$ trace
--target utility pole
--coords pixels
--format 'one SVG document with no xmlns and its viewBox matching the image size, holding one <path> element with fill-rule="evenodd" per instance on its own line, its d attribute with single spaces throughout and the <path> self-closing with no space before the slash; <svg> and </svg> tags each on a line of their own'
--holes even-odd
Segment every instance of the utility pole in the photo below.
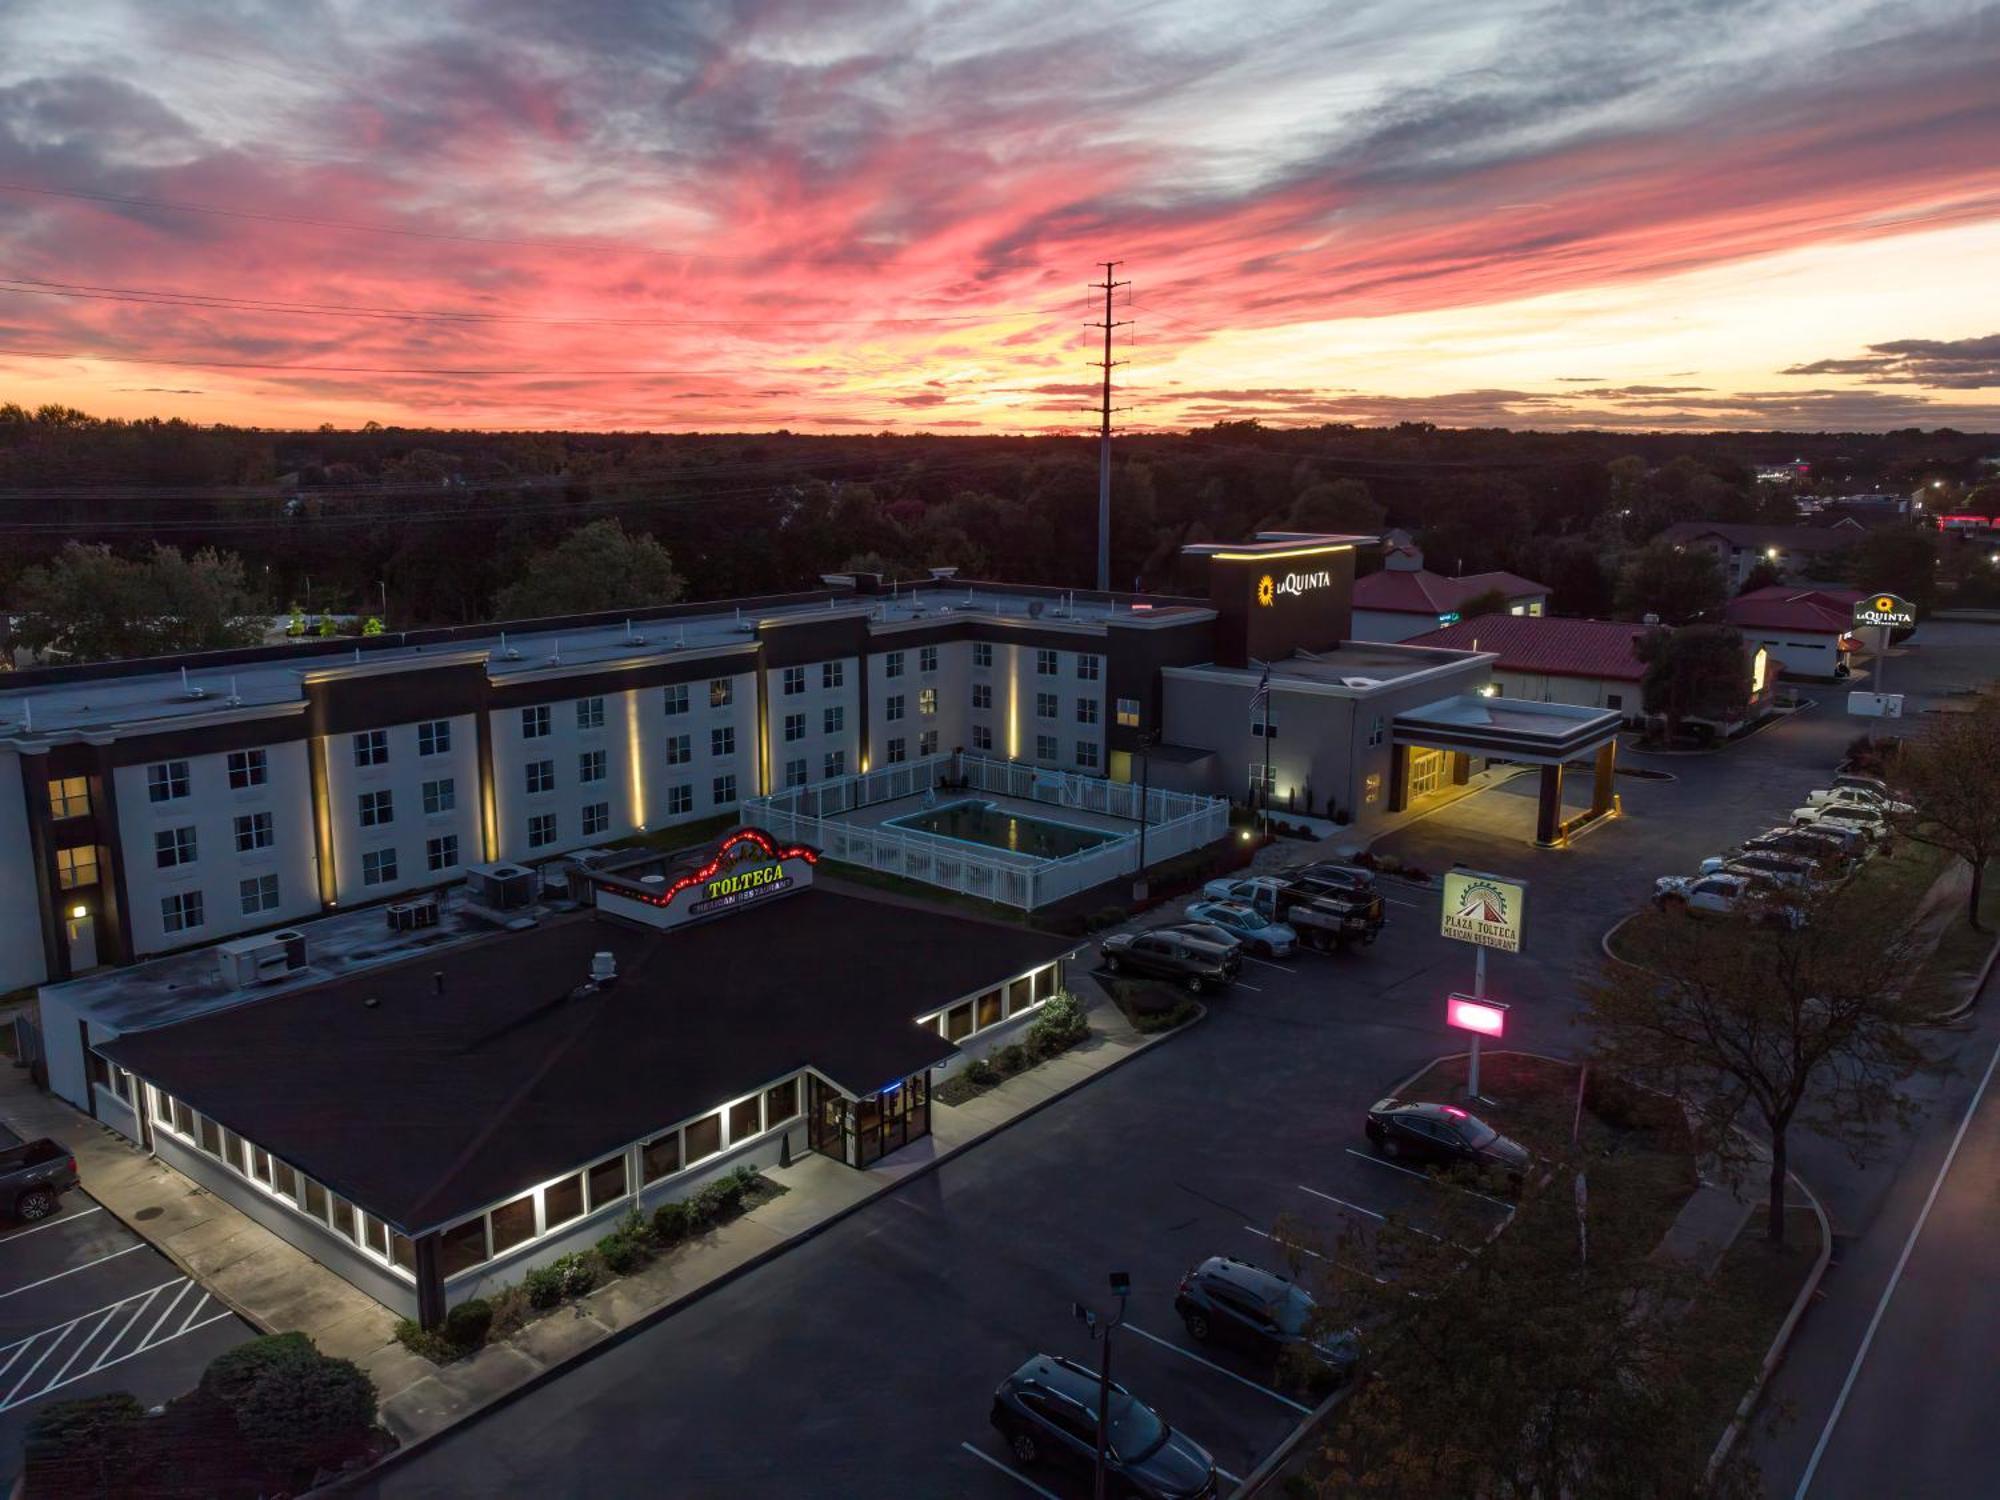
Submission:
<svg viewBox="0 0 2000 1500">
<path fill-rule="evenodd" d="M 1101 593 L 1110 590 L 1110 492 L 1112 371 L 1115 364 L 1125 362 L 1112 360 L 1112 332 L 1115 327 L 1126 325 L 1131 320 L 1113 320 L 1113 293 L 1117 288 L 1129 286 L 1131 282 L 1114 280 L 1115 269 L 1121 262 L 1101 262 L 1105 271 L 1105 280 L 1092 286 L 1104 294 L 1103 322 L 1086 325 L 1103 330 L 1103 357 L 1099 364 L 1101 371 L 1101 424 L 1098 501 L 1098 544 L 1096 586 Z"/>
</svg>

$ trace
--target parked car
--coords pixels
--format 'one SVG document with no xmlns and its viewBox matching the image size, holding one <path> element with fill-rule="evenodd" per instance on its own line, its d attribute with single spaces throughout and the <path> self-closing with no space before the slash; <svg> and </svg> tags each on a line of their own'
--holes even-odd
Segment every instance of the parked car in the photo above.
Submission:
<svg viewBox="0 0 2000 1500">
<path fill-rule="evenodd" d="M 1191 920 L 1219 926 L 1240 937 L 1248 948 L 1271 958 L 1289 957 L 1297 947 L 1298 935 L 1289 925 L 1268 918 L 1250 906 L 1230 901 L 1201 901 L 1191 905 L 1186 913 Z"/>
<path fill-rule="evenodd" d="M 1375 874 L 1370 870 L 1357 866 L 1331 862 L 1319 862 L 1300 867 L 1290 872 L 1291 880 L 1295 883 L 1329 888 L 1340 891 L 1360 893 L 1373 893 L 1375 889 Z"/>
<path fill-rule="evenodd" d="M 1227 986 L 1241 969 L 1241 956 L 1198 941 L 1185 934 L 1157 929 L 1135 933 L 1114 934 L 1102 942 L 1101 951 L 1105 965 L 1113 974 L 1132 973 L 1163 979 L 1182 986 L 1195 996 Z"/>
<path fill-rule="evenodd" d="M 0 1205 L 9 1206 L 17 1219 L 35 1222 L 49 1217 L 59 1210 L 61 1195 L 79 1185 L 75 1157 L 64 1147 L 49 1138 L 40 1138 L 0 1150 Z"/>
<path fill-rule="evenodd" d="M 1291 927 L 1302 944 L 1329 951 L 1344 948 L 1351 943 L 1371 944 L 1385 923 L 1385 907 L 1381 896 L 1372 890 L 1350 891 L 1329 886 L 1300 883 L 1272 875 L 1212 881 L 1203 891 L 1208 899 L 1235 901 L 1253 908 L 1268 920 L 1280 921 Z"/>
<path fill-rule="evenodd" d="M 1805 925 L 1805 913 L 1797 905 L 1785 900 L 1783 888 L 1769 877 L 1753 870 L 1727 869 L 1716 873 L 1690 877 L 1662 877 L 1656 881 L 1654 902 L 1662 910 L 1681 910 L 1691 913 L 1748 917 L 1780 921 L 1795 927 Z"/>
<path fill-rule="evenodd" d="M 1781 885 L 1804 888 L 1816 884 L 1820 877 L 1817 862 L 1809 856 L 1744 848 L 1704 860 L 1700 867 L 1700 874 L 1709 875 L 1724 871 L 1752 871 L 1766 876 Z"/>
<path fill-rule="evenodd" d="M 1803 806 L 1792 811 L 1793 825 L 1817 828 L 1848 828 L 1858 833 L 1869 843 L 1876 846 L 1886 846 L 1893 836 L 1893 831 L 1880 813 L 1869 809 L 1846 805 Z"/>
<path fill-rule="evenodd" d="M 1807 804 L 1811 806 L 1826 806 L 1833 805 L 1856 806 L 1887 814 L 1907 813 L 1913 810 L 1911 804 L 1890 798 L 1886 793 L 1867 788 L 1837 786 L 1815 790 L 1808 794 Z"/>
<path fill-rule="evenodd" d="M 1243 939 L 1235 933 L 1212 922 L 1188 920 L 1160 924 L 1155 930 L 1182 934 L 1226 953 L 1238 953 L 1244 945 Z"/>
<path fill-rule="evenodd" d="M 1101 1384 L 1097 1374 L 1078 1361 L 1042 1353 L 1030 1359 L 999 1384 L 989 1418 L 1023 1467 L 1047 1463 L 1091 1473 L 1094 1469 Z M 1107 1465 L 1114 1493 L 1154 1500 L 1207 1500 L 1217 1494 L 1217 1473 L 1211 1456 L 1199 1445 L 1170 1426 L 1160 1415 L 1115 1381 L 1109 1383 Z"/>
<path fill-rule="evenodd" d="M 1389 1096 L 1376 1102 L 1367 1112 L 1365 1131 L 1370 1142 L 1387 1158 L 1446 1165 L 1469 1164 L 1503 1170 L 1511 1184 L 1518 1185 L 1533 1161 L 1529 1151 L 1458 1106 L 1428 1102 L 1405 1102 Z"/>
<path fill-rule="evenodd" d="M 1798 856 L 1815 862 L 1823 868 L 1838 870 L 1848 865 L 1852 856 L 1845 837 L 1828 830 L 1780 826 L 1745 841 L 1741 847 L 1746 852 L 1767 852 Z"/>
<path fill-rule="evenodd" d="M 1853 772 L 1842 772 L 1833 776 L 1831 784 L 1833 788 L 1850 787 L 1867 791 L 1872 791 L 1882 798 L 1887 799 L 1889 795 L 1888 785 L 1882 777 L 1872 774 Z"/>
<path fill-rule="evenodd" d="M 1310 1295 L 1290 1280 L 1233 1257 L 1213 1256 L 1185 1274 L 1179 1284 L 1174 1304 L 1191 1338 L 1200 1343 L 1213 1342 L 1232 1346 L 1272 1365 L 1296 1349 L 1343 1377 L 1351 1373 L 1358 1359 L 1358 1342 L 1352 1333 L 1329 1335 L 1313 1330 L 1313 1318 L 1318 1308 Z"/>
</svg>

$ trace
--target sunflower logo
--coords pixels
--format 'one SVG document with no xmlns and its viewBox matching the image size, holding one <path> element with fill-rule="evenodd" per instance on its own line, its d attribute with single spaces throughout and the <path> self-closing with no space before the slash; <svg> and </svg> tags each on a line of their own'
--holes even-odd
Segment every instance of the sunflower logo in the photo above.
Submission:
<svg viewBox="0 0 2000 1500">
<path fill-rule="evenodd" d="M 1261 606 L 1268 607 L 1274 604 L 1276 588 L 1274 578 L 1268 574 L 1262 576 L 1258 581 L 1256 593 L 1257 602 Z"/>
<path fill-rule="evenodd" d="M 1881 612 L 1887 612 L 1893 609 L 1894 601 L 1885 595 L 1874 600 L 1874 609 Z"/>
</svg>

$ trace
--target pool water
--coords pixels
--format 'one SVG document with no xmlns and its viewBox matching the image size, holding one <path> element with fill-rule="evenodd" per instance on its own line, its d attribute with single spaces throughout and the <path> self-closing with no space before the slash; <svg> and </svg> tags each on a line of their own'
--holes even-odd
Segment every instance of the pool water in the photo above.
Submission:
<svg viewBox="0 0 2000 1500">
<path fill-rule="evenodd" d="M 1118 833 L 1043 820 L 1007 811 L 987 802 L 968 799 L 887 820 L 884 826 L 907 829 L 1048 859 L 1059 859 L 1115 840 Z"/>
</svg>

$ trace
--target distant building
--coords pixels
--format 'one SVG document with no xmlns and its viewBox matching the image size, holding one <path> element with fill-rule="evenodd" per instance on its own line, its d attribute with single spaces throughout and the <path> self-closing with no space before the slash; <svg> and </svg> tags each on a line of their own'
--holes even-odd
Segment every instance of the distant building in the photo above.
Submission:
<svg viewBox="0 0 2000 1500">
<path fill-rule="evenodd" d="M 1808 526 L 1785 526 L 1697 521 L 1677 523 L 1662 531 L 1661 538 L 1683 549 L 1694 548 L 1708 551 L 1718 562 L 1732 591 L 1741 587 L 1758 563 L 1768 563 L 1786 580 L 1799 580 L 1811 562 L 1853 545 L 1867 531 L 1865 525 L 1848 517 L 1836 517 L 1830 522 Z"/>
<path fill-rule="evenodd" d="M 1751 591 L 1729 602 L 1724 617 L 1743 632 L 1748 645 L 1765 647 L 1787 675 L 1829 679 L 1847 674 L 1849 653 L 1856 647 L 1851 637 L 1853 606 L 1863 595 L 1855 591 L 1835 588 L 1802 589 L 1776 585 Z"/>
<path fill-rule="evenodd" d="M 1543 616 L 1549 590 L 1546 585 L 1504 571 L 1449 577 L 1425 569 L 1422 551 L 1407 543 L 1389 550 L 1383 570 L 1355 580 L 1353 634 L 1356 640 L 1394 644 L 1457 622 L 1464 604 L 1480 595 L 1496 591 L 1504 597 L 1510 615 Z"/>
</svg>

